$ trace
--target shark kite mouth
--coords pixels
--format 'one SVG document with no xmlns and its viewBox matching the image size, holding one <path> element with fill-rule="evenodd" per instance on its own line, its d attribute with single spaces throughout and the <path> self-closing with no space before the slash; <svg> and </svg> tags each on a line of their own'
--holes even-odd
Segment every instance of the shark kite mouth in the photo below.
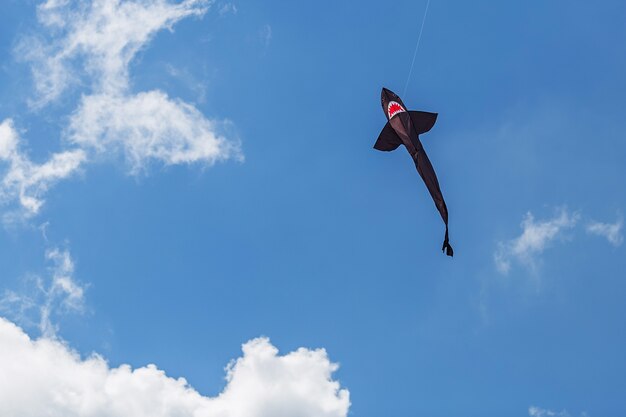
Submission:
<svg viewBox="0 0 626 417">
<path fill-rule="evenodd" d="M 390 119 L 397 114 L 406 111 L 399 103 L 395 101 L 390 101 L 392 102 L 389 102 L 387 110 L 389 119 Z"/>
</svg>

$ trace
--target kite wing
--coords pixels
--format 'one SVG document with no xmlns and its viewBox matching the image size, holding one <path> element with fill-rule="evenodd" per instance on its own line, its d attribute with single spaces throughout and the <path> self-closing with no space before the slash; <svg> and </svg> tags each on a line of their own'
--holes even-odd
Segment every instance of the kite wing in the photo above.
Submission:
<svg viewBox="0 0 626 417">
<path fill-rule="evenodd" d="M 434 125 L 436 121 L 438 114 L 434 113 L 419 111 L 409 111 L 410 116 L 413 124 L 418 134 L 422 134 L 428 132 Z"/>
<path fill-rule="evenodd" d="M 373 148 L 382 151 L 392 151 L 396 149 L 402 142 L 399 136 L 398 136 L 388 121 L 387 123 L 381 132 Z"/>
</svg>

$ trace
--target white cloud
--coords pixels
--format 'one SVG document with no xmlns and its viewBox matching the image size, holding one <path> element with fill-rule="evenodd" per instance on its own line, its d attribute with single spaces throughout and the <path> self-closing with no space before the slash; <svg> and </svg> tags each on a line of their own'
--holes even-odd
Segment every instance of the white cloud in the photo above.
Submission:
<svg viewBox="0 0 626 417">
<path fill-rule="evenodd" d="M 235 14 L 237 14 L 238 10 L 235 4 L 231 3 L 224 3 L 219 7 L 219 12 L 220 16 L 223 16 L 230 13 Z"/>
<path fill-rule="evenodd" d="M 536 222 L 531 212 L 528 212 L 521 224 L 522 230 L 522 234 L 518 237 L 505 242 L 500 242 L 494 256 L 494 260 L 498 271 L 504 274 L 508 273 L 511 267 L 512 260 L 515 260 L 534 271 L 537 264 L 537 257 L 556 239 L 562 236 L 563 231 L 573 228 L 576 224 L 580 216 L 576 213 L 570 213 L 565 209 L 561 209 L 559 213 L 553 218 L 548 220 Z"/>
<path fill-rule="evenodd" d="M 46 288 L 42 281 L 38 279 L 38 288 L 43 296 L 43 302 L 39 307 L 40 316 L 39 325 L 39 329 L 42 335 L 46 337 L 56 337 L 58 327 L 53 321 L 53 315 L 70 311 L 79 312 L 83 311 L 84 305 L 84 288 L 74 280 L 73 276 L 74 272 L 74 263 L 68 250 L 61 251 L 57 248 L 46 251 L 46 258 L 54 263 L 50 285 Z"/>
<path fill-rule="evenodd" d="M 79 85 L 86 90 L 70 118 L 70 123 L 63 132 L 64 144 L 76 147 L 52 155 L 49 161 L 40 165 L 32 163 L 20 150 L 18 136 L 10 119 L 5 120 L 0 127 L 0 164 L 5 161 L 9 167 L 0 184 L 0 202 L 6 203 L 17 200 L 28 216 L 37 214 L 44 202 L 43 195 L 54 182 L 68 177 L 87 161 L 102 159 L 102 155 L 124 155 L 132 174 L 141 173 L 152 162 L 168 165 L 197 163 L 206 166 L 231 158 L 242 160 L 239 141 L 232 135 L 232 122 L 207 119 L 198 109 L 159 90 L 136 93 L 130 91 L 129 65 L 140 49 L 145 47 L 159 30 L 171 29 L 175 23 L 189 16 L 202 16 L 211 4 L 210 0 L 186 0 L 175 2 L 168 0 L 47 0 L 37 7 L 38 20 L 45 29 L 43 34 L 24 38 L 16 49 L 17 55 L 31 64 L 37 97 L 33 103 L 38 108 L 58 99 L 70 85 Z"/>
<path fill-rule="evenodd" d="M 555 411 L 535 406 L 530 406 L 528 412 L 530 417 L 571 417 L 571 414 L 567 410 Z M 579 414 L 582 417 L 588 417 L 588 413 L 584 411 Z"/>
<path fill-rule="evenodd" d="M 0 201 L 7 203 L 17 200 L 22 208 L 21 213 L 27 217 L 38 213 L 44 201 L 42 196 L 55 182 L 68 177 L 75 173 L 86 158 L 85 152 L 80 149 L 69 150 L 52 154 L 48 161 L 41 164 L 33 163 L 24 153 L 21 148 L 20 139 L 11 119 L 7 119 L 0 124 L 0 168 L 4 168 L 3 176 L 0 183 Z"/>
<path fill-rule="evenodd" d="M 623 242 L 622 228 L 623 226 L 623 219 L 619 218 L 615 223 L 592 222 L 587 225 L 586 229 L 588 233 L 604 237 L 615 247 L 620 246 Z"/>
<path fill-rule="evenodd" d="M 50 61 L 52 66 L 45 74 L 54 74 L 57 63 L 65 67 L 73 57 L 84 57 L 83 63 L 92 85 L 93 94 L 83 96 L 77 110 L 73 113 L 66 138 L 69 142 L 100 153 L 113 153 L 121 150 L 126 157 L 133 173 L 138 173 L 150 161 L 155 160 L 168 165 L 199 162 L 209 165 L 217 161 L 240 156 L 238 141 L 229 139 L 218 131 L 226 122 L 209 121 L 193 106 L 180 100 L 172 100 L 164 93 L 158 90 L 133 94 L 129 90 L 129 64 L 140 49 L 147 44 L 155 33 L 165 28 L 171 29 L 174 24 L 185 17 L 204 15 L 210 3 L 206 0 L 186 0 L 176 4 L 165 0 L 97 0 L 83 7 L 72 5 L 76 2 L 64 2 L 57 7 L 50 6 L 50 0 L 39 8 L 40 21 L 47 23 L 57 13 L 64 13 L 66 18 L 65 35 L 53 45 L 57 52 L 38 63 L 45 68 Z M 40 81 L 36 84 L 51 85 L 54 92 L 61 91 L 65 84 L 56 85 L 54 80 L 50 82 Z"/>
<path fill-rule="evenodd" d="M 20 294 L 14 291 L 6 291 L 0 301 L 0 310 L 10 315 L 19 321 L 28 325 L 33 324 L 37 326 L 41 334 L 49 338 L 55 338 L 59 327 L 53 321 L 54 317 L 69 312 L 82 312 L 84 308 L 84 296 L 85 288 L 74 279 L 74 263 L 68 250 L 61 250 L 56 247 L 46 251 L 46 259 L 53 264 L 50 270 L 50 279 L 44 279 L 39 276 L 32 276 L 28 281 L 34 283 L 34 291 L 30 290 Z"/>
<path fill-rule="evenodd" d="M 266 24 L 261 28 L 260 33 L 260 37 L 262 42 L 265 47 L 268 47 L 272 39 L 272 27 L 268 24 Z"/>
<path fill-rule="evenodd" d="M 184 67 L 179 67 L 170 64 L 166 65 L 166 70 L 169 75 L 174 78 L 186 88 L 196 95 L 195 101 L 198 103 L 205 103 L 206 101 L 209 84 L 205 79 L 206 75 L 201 75 L 199 79 L 192 71 Z"/>
<path fill-rule="evenodd" d="M 557 412 L 550 410 L 534 406 L 530 406 L 528 412 L 530 417 L 568 417 L 571 415 L 567 411 L 563 410 L 564 411 Z"/>
<path fill-rule="evenodd" d="M 145 46 L 158 31 L 166 28 L 171 30 L 175 23 L 189 16 L 201 16 L 208 10 L 209 0 L 186 0 L 176 3 L 166 0 L 113 0 L 71 1 L 49 0 L 38 6 L 38 17 L 40 22 L 49 28 L 53 39 L 49 44 L 33 43 L 32 39 L 26 41 L 25 46 L 33 46 L 37 53 L 25 57 L 33 62 L 33 73 L 43 104 L 58 97 L 70 83 L 65 77 L 75 58 L 85 59 L 79 64 L 90 77 L 95 93 L 118 93 L 128 89 L 128 68 L 131 61 L 140 49 Z"/>
<path fill-rule="evenodd" d="M 207 120 L 195 107 L 178 100 L 172 100 L 165 94 L 159 91 L 152 91 L 127 97 L 102 94 L 84 97 L 78 110 L 71 117 L 67 138 L 70 143 L 100 154 L 110 154 L 116 152 L 123 152 L 133 174 L 139 173 L 151 160 L 157 160 L 166 165 L 201 162 L 207 164 L 233 157 L 241 158 L 238 143 L 227 139 L 225 135 L 219 132 L 228 127 L 228 122 L 218 122 Z"/>
<path fill-rule="evenodd" d="M 227 367 L 227 386 L 216 398 L 203 396 L 189 386 L 184 378 L 173 379 L 153 365 L 134 369 L 127 365 L 111 368 L 101 356 L 95 354 L 84 360 L 64 343 L 50 338 L 30 339 L 19 327 L 0 317 L 0 415 L 10 417 L 62 416 L 67 417 L 254 417 L 346 417 L 349 409 L 349 392 L 331 378 L 338 366 L 330 362 L 324 349 L 310 350 L 302 348 L 281 356 L 268 339 L 262 338 L 253 340 L 243 345 L 243 355 Z"/>
</svg>

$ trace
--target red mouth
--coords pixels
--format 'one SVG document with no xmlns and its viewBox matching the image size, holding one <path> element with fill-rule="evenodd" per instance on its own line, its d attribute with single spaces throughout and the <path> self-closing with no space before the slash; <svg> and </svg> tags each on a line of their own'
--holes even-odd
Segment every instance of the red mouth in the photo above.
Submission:
<svg viewBox="0 0 626 417">
<path fill-rule="evenodd" d="M 389 119 L 390 119 L 397 114 L 403 112 L 405 112 L 405 109 L 398 103 L 394 101 L 391 101 L 388 105 L 388 113 Z"/>
</svg>

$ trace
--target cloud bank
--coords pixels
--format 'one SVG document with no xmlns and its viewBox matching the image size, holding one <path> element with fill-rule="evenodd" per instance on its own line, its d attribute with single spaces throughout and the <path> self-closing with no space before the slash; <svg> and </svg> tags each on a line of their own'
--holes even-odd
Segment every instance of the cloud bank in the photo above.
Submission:
<svg viewBox="0 0 626 417">
<path fill-rule="evenodd" d="M 53 416 L 76 417 L 340 417 L 346 417 L 350 404 L 348 390 L 344 389 L 332 377 L 338 366 L 330 362 L 324 349 L 310 350 L 302 348 L 282 356 L 267 338 L 254 339 L 243 345 L 243 356 L 232 362 L 226 369 L 226 388 L 216 397 L 202 396 L 182 378 L 175 379 L 168 376 L 154 365 L 133 369 L 126 364 L 112 369 L 101 356 L 95 355 L 83 359 L 62 342 L 48 338 L 33 340 L 18 327 L 0 317 L 0 415 L 8 417 L 30 417 Z"/>
</svg>

